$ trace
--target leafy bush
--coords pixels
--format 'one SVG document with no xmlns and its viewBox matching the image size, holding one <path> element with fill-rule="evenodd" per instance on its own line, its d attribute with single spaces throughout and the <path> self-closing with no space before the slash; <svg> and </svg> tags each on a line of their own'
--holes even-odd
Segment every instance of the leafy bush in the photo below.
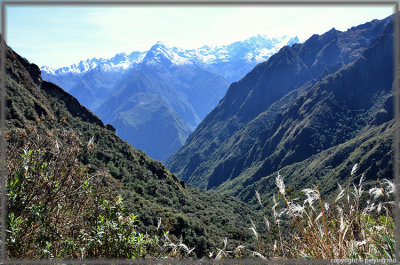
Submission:
<svg viewBox="0 0 400 265">
<path fill-rule="evenodd" d="M 80 142 L 78 137 L 72 130 L 53 130 L 46 133 L 38 131 L 34 126 L 26 129 L 15 129 L 7 131 L 8 149 L 7 165 L 8 169 L 7 180 L 8 210 L 7 239 L 8 257 L 13 258 L 91 258 L 96 257 L 119 258 L 142 258 L 156 251 L 157 239 L 136 232 L 135 227 L 136 216 L 125 211 L 121 197 L 115 191 L 119 190 L 120 186 L 119 182 L 112 178 L 107 171 L 99 171 L 92 175 L 88 173 L 89 166 L 83 166 L 79 161 L 80 156 L 91 149 L 94 143 L 90 141 L 86 146 Z"/>
</svg>

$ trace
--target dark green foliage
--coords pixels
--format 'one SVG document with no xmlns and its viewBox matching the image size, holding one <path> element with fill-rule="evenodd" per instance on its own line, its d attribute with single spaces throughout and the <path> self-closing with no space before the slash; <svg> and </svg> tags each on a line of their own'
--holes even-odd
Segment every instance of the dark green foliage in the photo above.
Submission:
<svg viewBox="0 0 400 265">
<path fill-rule="evenodd" d="M 322 194 L 331 195 L 337 191 L 337 182 L 343 186 L 347 185 L 349 174 L 354 164 L 358 164 L 359 168 L 353 178 L 357 179 L 364 173 L 366 177 L 366 181 L 368 185 L 375 182 L 377 178 L 391 178 L 392 174 L 392 137 L 394 133 L 393 121 L 378 127 L 374 127 L 357 137 L 341 145 L 330 148 L 303 161 L 286 166 L 279 170 L 288 186 L 299 190 L 304 187 L 308 187 L 314 184 L 318 184 Z M 276 172 L 265 176 L 244 188 L 241 178 L 238 178 L 229 192 L 233 192 L 245 201 L 250 201 L 256 204 L 256 199 L 254 195 L 254 190 L 258 190 L 265 202 L 272 203 L 272 194 L 276 193 L 275 182 Z"/>
<path fill-rule="evenodd" d="M 338 171 L 333 178 L 327 173 L 341 167 L 347 168 L 367 156 L 376 161 L 381 160 L 373 171 L 368 172 L 367 178 L 377 179 L 377 172 L 386 174 L 378 176 L 390 178 L 390 160 L 385 152 L 390 152 L 390 138 L 384 128 L 386 138 L 378 140 L 371 132 L 383 124 L 389 129 L 392 113 L 393 45 L 391 17 L 380 21 L 376 20 L 342 32 L 333 29 L 320 36 L 314 35 L 304 43 L 283 48 L 266 62 L 258 65 L 251 72 L 238 82 L 231 85 L 226 95 L 217 107 L 210 113 L 189 138 L 185 145 L 168 161 L 168 167 L 185 181 L 206 189 L 216 189 L 228 194 L 238 195 L 246 201 L 255 201 L 254 189 L 260 189 L 267 192 L 269 200 L 274 183 L 268 180 L 279 172 L 291 167 L 290 174 L 286 175 L 300 188 L 317 180 L 324 183 L 322 193 L 334 191 L 337 180 L 347 178 L 343 171 Z M 343 154 L 323 163 L 325 167 L 318 167 L 318 171 L 299 171 L 299 167 L 315 166 L 317 157 L 325 155 L 332 148 L 337 148 Z M 354 143 L 363 144 L 362 140 L 371 142 L 367 148 L 364 144 L 364 154 L 359 153 L 353 160 L 349 161 L 350 149 L 345 150 L 343 145 L 351 145 L 353 149 L 358 148 Z M 385 146 L 385 151 L 380 151 L 379 146 Z"/>
<path fill-rule="evenodd" d="M 83 152 L 87 152 L 90 147 L 82 147 L 78 137 L 71 131 L 62 131 L 52 130 L 45 133 L 29 125 L 26 130 L 20 129 L 14 129 L 5 133 L 9 144 L 7 156 L 8 173 L 7 177 L 8 215 L 7 242 L 8 258 L 27 258 L 31 259 L 40 258 L 91 258 L 95 257 L 122 258 L 140 258 L 152 254 L 152 249 L 155 244 L 152 239 L 144 238 L 144 235 L 136 232 L 135 215 L 126 212 L 122 204 L 122 199 L 117 194 L 119 183 L 104 172 L 97 172 L 92 176 L 88 174 L 88 168 L 77 161 Z"/>
<path fill-rule="evenodd" d="M 356 162 L 360 170 L 351 178 L 357 178 L 364 172 L 369 185 L 378 178 L 391 177 L 391 138 L 393 134 L 392 107 L 392 29 L 387 20 L 371 22 L 345 32 L 332 30 L 321 36 L 315 35 L 305 43 L 284 48 L 267 62 L 259 65 L 239 82 L 232 84 L 227 94 L 214 111 L 206 117 L 189 139 L 187 143 L 169 162 L 170 168 L 179 173 L 183 179 L 200 187 L 218 190 L 204 192 L 185 184 L 167 170 L 163 164 L 150 158 L 143 152 L 135 149 L 115 135 L 113 128 L 105 125 L 98 117 L 79 104 L 77 100 L 55 85 L 42 81 L 37 68 L 8 49 L 7 74 L 7 98 L 9 129 L 32 126 L 39 131 L 70 131 L 76 134 L 81 145 L 89 149 L 77 158 L 90 176 L 95 176 L 99 172 L 110 174 L 119 188 L 115 189 L 124 199 L 126 212 L 138 214 L 137 232 L 162 235 L 162 231 L 170 231 L 165 240 L 178 240 L 182 237 L 183 243 L 194 248 L 196 256 L 200 258 L 219 247 L 219 258 L 228 249 L 253 240 L 249 228 L 251 218 L 255 221 L 258 228 L 263 216 L 254 213 L 252 208 L 229 195 L 235 195 L 244 201 L 255 202 L 254 191 L 258 189 L 266 203 L 270 203 L 272 195 L 275 191 L 275 178 L 279 171 L 290 187 L 287 191 L 288 199 L 295 199 L 302 188 L 318 183 L 322 195 L 330 195 L 336 189 L 336 183 L 348 183 L 348 173 Z M 9 220 L 12 233 L 18 236 L 21 221 L 15 213 Z M 32 213 L 44 216 L 50 210 L 36 203 Z M 256 250 L 265 238 L 261 237 L 247 246 L 249 250 Z M 129 235 L 130 230 L 123 226 L 119 226 L 123 234 L 136 238 L 137 234 Z M 52 246 L 42 240 L 39 247 L 47 251 Z M 108 256 L 112 248 L 105 243 L 103 255 Z M 110 223 L 102 231 L 105 235 L 115 227 Z M 228 237 L 229 245 L 221 246 L 223 237 Z M 107 217 L 111 219 L 118 217 L 112 210 Z M 150 96 L 149 102 L 158 101 Z M 293 224 L 287 224 L 287 228 L 293 228 Z"/>
<path fill-rule="evenodd" d="M 359 59 L 344 69 L 316 84 L 310 91 L 298 98 L 296 102 L 276 120 L 272 127 L 261 135 L 251 151 L 250 159 L 261 162 L 257 164 L 253 161 L 249 168 L 243 171 L 241 175 L 223 188 L 225 190 L 241 190 L 265 177 L 274 174 L 288 166 L 295 167 L 299 165 L 320 165 L 319 169 L 302 172 L 297 168 L 288 175 L 292 181 L 298 181 L 306 176 L 308 179 L 298 183 L 299 187 L 308 183 L 315 175 L 322 182 L 321 187 L 323 193 L 333 190 L 337 180 L 346 178 L 345 170 L 336 171 L 340 167 L 350 167 L 356 163 L 360 163 L 364 169 L 373 168 L 365 172 L 367 179 L 386 178 L 391 178 L 391 163 L 390 154 L 391 150 L 392 104 L 393 98 L 391 94 L 392 80 L 392 48 L 391 27 L 387 27 L 385 31 Z M 326 156 L 327 152 L 339 149 L 341 155 L 328 160 Z M 326 172 L 331 169 L 336 173 L 334 178 Z M 317 157 L 324 157 L 325 161 L 318 161 Z M 362 148 L 363 151 L 358 151 L 352 154 L 353 150 Z M 382 126 L 377 119 L 377 114 L 380 119 Z M 350 91 L 359 90 L 358 94 Z M 377 80 L 376 75 L 383 77 Z M 379 51 L 379 56 L 374 55 Z M 343 96 L 344 90 L 347 95 Z"/>
<path fill-rule="evenodd" d="M 232 230 L 236 239 L 232 244 L 237 244 L 251 239 L 248 224 L 250 219 L 259 219 L 249 206 L 231 197 L 222 196 L 217 193 L 201 192 L 197 189 L 186 185 L 166 169 L 161 163 L 150 158 L 143 152 L 134 148 L 119 138 L 109 126 L 105 126 L 101 120 L 87 109 L 79 104 L 77 100 L 56 85 L 42 81 L 35 65 L 29 63 L 7 47 L 7 74 L 6 81 L 8 129 L 23 128 L 31 126 L 45 133 L 53 130 L 74 131 L 83 147 L 90 146 L 90 151 L 79 156 L 79 160 L 87 169 L 88 174 L 93 176 L 98 172 L 109 172 L 121 185 L 121 189 L 116 191 L 122 195 L 128 212 L 137 215 L 137 232 L 147 233 L 156 233 L 157 222 L 161 216 L 162 221 L 161 228 L 165 231 L 170 230 L 172 238 L 180 238 L 181 233 L 187 235 L 183 242 L 194 250 L 199 257 L 210 250 L 226 236 L 229 240 Z M 206 244 L 197 238 L 202 236 L 207 240 Z M 183 216 L 182 220 L 177 220 L 177 214 Z M 201 243 L 202 247 L 197 249 L 196 243 Z M 203 250 L 206 245 L 208 250 Z"/>
</svg>

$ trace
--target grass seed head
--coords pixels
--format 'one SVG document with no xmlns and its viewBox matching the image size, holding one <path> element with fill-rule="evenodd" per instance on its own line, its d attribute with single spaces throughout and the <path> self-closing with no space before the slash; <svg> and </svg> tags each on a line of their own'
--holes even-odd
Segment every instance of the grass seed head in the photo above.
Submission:
<svg viewBox="0 0 400 265">
<path fill-rule="evenodd" d="M 357 171 L 358 167 L 358 163 L 354 164 L 351 171 L 351 175 L 353 176 Z"/>
<path fill-rule="evenodd" d="M 283 181 L 283 177 L 281 176 L 279 172 L 278 173 L 278 174 L 276 178 L 276 184 L 279 190 L 282 195 L 285 195 L 285 185 Z"/>
</svg>

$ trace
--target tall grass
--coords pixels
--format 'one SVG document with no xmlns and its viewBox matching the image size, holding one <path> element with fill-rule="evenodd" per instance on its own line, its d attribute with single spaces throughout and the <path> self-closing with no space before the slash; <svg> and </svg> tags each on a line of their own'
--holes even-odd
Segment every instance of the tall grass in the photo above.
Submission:
<svg viewBox="0 0 400 265">
<path fill-rule="evenodd" d="M 192 257 L 194 248 L 184 245 L 182 238 L 175 243 L 167 232 L 158 231 L 161 225 L 161 218 L 157 227 L 158 235 L 151 236 L 137 233 L 135 223 L 137 217 L 132 213 L 126 211 L 117 190 L 122 186 L 105 170 L 93 170 L 78 161 L 96 144 L 96 139 L 90 138 L 87 143 L 82 143 L 73 131 L 55 130 L 44 133 L 33 127 L 6 131 L 8 143 L 7 166 L 8 170 L 7 179 L 8 216 L 7 229 L 7 246 L 9 258 L 169 258 L 178 259 Z M 375 187 L 365 190 L 363 174 L 358 181 L 354 180 L 358 166 L 354 165 L 345 188 L 338 184 L 338 192 L 335 198 L 325 201 L 318 186 L 303 189 L 299 198 L 292 198 L 285 185 L 283 176 L 278 173 L 276 182 L 279 192 L 272 197 L 271 215 L 264 214 L 264 223 L 268 232 L 266 235 L 258 233 L 256 225 L 252 220 L 249 228 L 254 234 L 256 250 L 243 244 L 228 247 L 228 238 L 222 239 L 215 251 L 209 253 L 208 258 L 218 260 L 229 258 L 242 258 L 251 255 L 265 260 L 274 259 L 308 258 L 315 259 L 367 258 L 394 259 L 394 224 L 392 216 L 394 184 L 389 179 L 378 180 Z M 263 207 L 261 196 L 256 190 L 257 202 Z"/>
<path fill-rule="evenodd" d="M 276 184 L 278 188 L 280 200 L 277 201 L 274 194 L 272 210 L 273 227 L 271 227 L 265 216 L 269 237 L 271 244 L 260 252 L 255 253 L 255 256 L 267 257 L 271 259 L 292 258 L 333 259 L 351 258 L 356 259 L 394 259 L 395 255 L 394 248 L 394 224 L 392 215 L 394 184 L 389 179 L 377 180 L 377 186 L 364 191 L 364 175 L 356 182 L 352 181 L 358 165 L 354 165 L 347 187 L 343 188 L 338 183 L 338 192 L 336 198 L 328 203 L 322 197 L 318 185 L 311 188 L 303 189 L 301 193 L 302 198 L 288 199 L 283 178 L 278 172 L 276 179 Z M 255 193 L 260 206 L 263 206 L 259 193 Z M 285 228 L 285 238 L 282 229 L 283 224 Z"/>
</svg>

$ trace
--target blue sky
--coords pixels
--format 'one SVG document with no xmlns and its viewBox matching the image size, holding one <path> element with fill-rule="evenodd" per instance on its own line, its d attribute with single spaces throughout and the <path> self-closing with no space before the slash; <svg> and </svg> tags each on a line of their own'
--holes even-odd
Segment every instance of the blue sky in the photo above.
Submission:
<svg viewBox="0 0 400 265">
<path fill-rule="evenodd" d="M 96 57 L 108 58 L 120 52 L 142 51 L 147 50 L 158 41 L 162 41 L 167 45 L 185 48 L 196 48 L 205 45 L 221 45 L 244 39 L 259 34 L 274 36 L 286 35 L 297 36 L 303 41 L 315 33 L 322 34 L 333 27 L 343 31 L 349 28 L 374 19 L 382 19 L 393 13 L 392 6 L 334 6 L 305 7 L 297 6 L 156 6 L 135 6 L 131 5 L 122 7 L 80 6 L 8 6 L 6 10 L 6 42 L 21 55 L 39 66 L 59 67 L 77 63 L 81 60 Z"/>
</svg>

